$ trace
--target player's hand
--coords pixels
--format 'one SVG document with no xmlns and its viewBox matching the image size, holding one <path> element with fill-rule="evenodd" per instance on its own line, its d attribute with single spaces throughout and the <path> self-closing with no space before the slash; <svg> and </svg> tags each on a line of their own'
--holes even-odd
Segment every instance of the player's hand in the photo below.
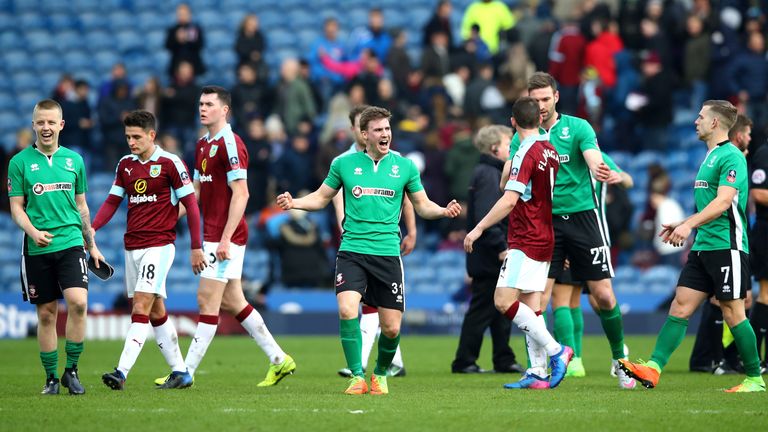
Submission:
<svg viewBox="0 0 768 432">
<path fill-rule="evenodd" d="M 94 258 L 96 269 L 100 268 L 100 262 L 105 260 L 103 255 L 98 248 L 94 243 L 89 250 L 89 253 L 92 258 Z"/>
<path fill-rule="evenodd" d="M 482 234 L 484 232 L 476 227 L 466 235 L 464 241 L 464 250 L 468 253 L 473 253 L 473 244 Z"/>
<path fill-rule="evenodd" d="M 203 253 L 202 249 L 191 249 L 191 263 L 193 271 L 195 275 L 199 274 L 206 268 L 207 264 L 204 253 Z"/>
<path fill-rule="evenodd" d="M 606 182 L 609 184 L 619 184 L 623 182 L 623 180 L 619 172 L 611 170 L 610 173 L 609 177 Z"/>
<path fill-rule="evenodd" d="M 54 236 L 50 233 L 46 231 L 40 231 L 36 230 L 31 236 L 33 240 L 38 247 L 46 247 L 51 243 Z"/>
<path fill-rule="evenodd" d="M 293 200 L 291 195 L 289 192 L 285 192 L 277 196 L 276 202 L 279 207 L 283 210 L 291 210 L 293 207 Z"/>
<path fill-rule="evenodd" d="M 454 199 L 446 206 L 443 212 L 443 216 L 449 218 L 454 218 L 458 216 L 461 212 L 461 205 Z"/>
<path fill-rule="evenodd" d="M 216 257 L 219 262 L 231 259 L 229 248 L 230 250 L 230 241 L 228 240 L 222 239 L 219 244 L 215 253 Z"/>
<path fill-rule="evenodd" d="M 666 232 L 666 236 L 662 237 L 663 241 L 674 246 L 678 247 L 682 247 L 690 234 L 692 230 L 687 224 L 683 223 L 679 223 L 674 226 L 670 225 L 669 226 L 663 225 L 663 229 L 662 233 Z"/>
<path fill-rule="evenodd" d="M 414 250 L 416 241 L 416 234 L 410 234 L 410 233 L 402 238 L 400 251 L 402 256 L 405 256 L 409 254 Z"/>
<path fill-rule="evenodd" d="M 606 181 L 610 178 L 611 170 L 609 166 L 603 162 L 601 162 L 598 166 L 596 174 L 596 180 L 599 181 L 604 182 Z"/>
</svg>

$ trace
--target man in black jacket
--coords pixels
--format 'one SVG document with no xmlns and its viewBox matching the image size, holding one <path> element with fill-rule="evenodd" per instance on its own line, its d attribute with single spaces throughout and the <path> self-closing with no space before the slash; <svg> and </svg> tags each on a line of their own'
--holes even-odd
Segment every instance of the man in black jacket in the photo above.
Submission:
<svg viewBox="0 0 768 432">
<path fill-rule="evenodd" d="M 507 218 L 485 232 L 475 243 L 475 252 L 467 255 L 466 263 L 468 275 L 472 277 L 470 305 L 463 322 L 459 344 L 452 366 L 452 373 L 477 373 L 484 372 L 476 363 L 482 344 L 485 330 L 490 327 L 493 346 L 493 365 L 496 372 L 514 372 L 521 373 L 525 370 L 516 362 L 515 355 L 509 345 L 511 322 L 498 312 L 494 305 L 494 295 L 500 267 L 507 250 Z M 509 144 L 513 131 L 505 126 L 492 125 L 481 128 L 476 135 L 475 144 L 482 154 L 473 174 L 469 189 L 467 225 L 469 231 L 484 217 L 502 195 L 499 186 L 504 163 L 509 157 Z"/>
</svg>

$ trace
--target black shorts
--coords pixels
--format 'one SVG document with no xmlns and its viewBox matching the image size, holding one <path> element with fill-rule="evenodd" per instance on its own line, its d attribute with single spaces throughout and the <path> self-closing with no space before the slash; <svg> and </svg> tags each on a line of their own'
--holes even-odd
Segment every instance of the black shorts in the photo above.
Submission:
<svg viewBox="0 0 768 432">
<path fill-rule="evenodd" d="M 688 256 L 688 260 L 681 272 L 678 282 L 678 286 L 686 287 L 715 296 L 719 300 L 743 299 L 751 288 L 749 257 L 747 253 L 735 250 L 717 250 L 715 251 L 691 251 Z"/>
<path fill-rule="evenodd" d="M 768 249 L 764 246 L 768 244 L 768 221 L 757 219 L 749 234 L 750 256 L 750 265 L 753 277 L 756 281 L 763 280 L 768 280 Z"/>
<path fill-rule="evenodd" d="M 568 257 L 573 280 L 581 281 L 600 280 L 612 278 L 614 274 L 608 242 L 607 229 L 603 226 L 596 210 L 590 210 L 567 215 L 553 215 L 553 223 L 555 243 L 552 261 L 548 278 L 559 279 L 564 267 L 564 261 Z"/>
<path fill-rule="evenodd" d="M 88 289 L 88 271 L 85 251 L 83 247 L 77 246 L 60 251 L 38 255 L 23 255 L 21 266 L 21 283 L 24 302 L 28 301 L 32 304 L 43 304 L 63 298 L 63 290 L 74 287 Z"/>
<path fill-rule="evenodd" d="M 361 294 L 363 302 L 370 306 L 404 311 L 404 284 L 401 258 L 397 256 L 377 256 L 344 251 L 337 253 L 335 281 L 336 293 L 347 291 L 355 291 Z"/>
<path fill-rule="evenodd" d="M 586 283 L 579 281 L 573 280 L 572 273 L 570 267 L 568 268 L 564 268 L 560 274 L 560 275 L 555 281 L 556 284 L 562 284 L 574 286 L 579 290 L 587 294 L 591 293 Z"/>
</svg>

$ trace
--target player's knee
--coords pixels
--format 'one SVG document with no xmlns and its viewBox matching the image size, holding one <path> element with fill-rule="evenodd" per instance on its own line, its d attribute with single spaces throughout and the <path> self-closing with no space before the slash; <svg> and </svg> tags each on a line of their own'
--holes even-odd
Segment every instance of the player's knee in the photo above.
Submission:
<svg viewBox="0 0 768 432">
<path fill-rule="evenodd" d="M 721 308 L 723 316 L 723 320 L 732 328 L 740 323 L 746 319 L 746 316 L 743 301 L 721 301 Z"/>
<path fill-rule="evenodd" d="M 340 304 L 339 307 L 339 317 L 345 320 L 357 318 L 358 314 L 358 306 L 356 303 L 353 307 L 352 305 Z"/>
<path fill-rule="evenodd" d="M 85 317 L 87 310 L 87 300 L 77 300 L 71 301 L 67 303 L 68 315 L 74 315 L 80 317 Z"/>
<path fill-rule="evenodd" d="M 669 315 L 679 318 L 688 319 L 693 313 L 697 305 L 695 305 L 691 302 L 689 302 L 676 296 L 671 303 Z"/>
<path fill-rule="evenodd" d="M 56 322 L 56 318 L 57 312 L 46 308 L 38 310 L 38 324 L 43 327 L 55 326 Z"/>
<path fill-rule="evenodd" d="M 393 323 L 387 323 L 381 322 L 381 332 L 388 338 L 395 338 L 400 332 L 400 323 L 395 322 Z"/>
</svg>

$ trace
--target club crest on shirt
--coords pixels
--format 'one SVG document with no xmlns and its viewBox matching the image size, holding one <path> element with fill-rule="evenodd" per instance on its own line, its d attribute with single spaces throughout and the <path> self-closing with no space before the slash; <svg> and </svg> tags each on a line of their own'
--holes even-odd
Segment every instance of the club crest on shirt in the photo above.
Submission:
<svg viewBox="0 0 768 432">
<path fill-rule="evenodd" d="M 736 180 L 736 170 L 732 170 L 734 169 L 730 170 L 729 169 L 726 179 L 729 183 L 734 183 Z"/>
<path fill-rule="evenodd" d="M 561 129 L 561 133 L 559 138 L 563 139 L 567 139 L 570 138 L 569 127 L 564 127 Z"/>
<path fill-rule="evenodd" d="M 73 161 L 71 158 L 66 158 L 65 161 L 65 169 L 70 170 L 74 170 Z"/>
<path fill-rule="evenodd" d="M 159 176 L 161 172 L 161 165 L 151 165 L 150 168 L 149 175 L 153 178 L 155 178 Z"/>
<path fill-rule="evenodd" d="M 217 152 L 218 149 L 218 145 L 212 145 L 209 152 L 209 157 L 214 157 Z"/>
<path fill-rule="evenodd" d="M 391 174 L 390 172 L 389 176 L 394 178 L 398 178 L 400 177 L 399 172 L 399 166 L 397 165 L 392 165 L 391 170 Z"/>
</svg>

